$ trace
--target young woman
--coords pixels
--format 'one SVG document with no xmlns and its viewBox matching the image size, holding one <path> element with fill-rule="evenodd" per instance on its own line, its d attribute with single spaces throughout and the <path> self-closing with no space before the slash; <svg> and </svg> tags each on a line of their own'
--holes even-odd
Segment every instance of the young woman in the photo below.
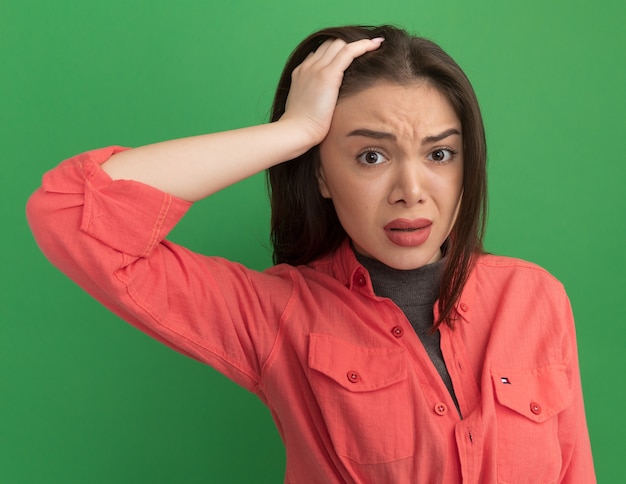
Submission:
<svg viewBox="0 0 626 484">
<path fill-rule="evenodd" d="M 322 30 L 305 39 L 294 51 L 279 82 L 270 124 L 178 140 L 127 150 L 112 146 L 73 157 L 45 175 L 42 186 L 30 199 L 27 212 L 33 232 L 46 256 L 105 306 L 146 333 L 181 352 L 210 365 L 254 393 L 270 408 L 287 450 L 286 483 L 312 483 L 595 482 L 584 412 L 573 321 L 568 299 L 560 283 L 542 269 L 524 261 L 483 254 L 482 235 L 486 201 L 485 140 L 479 108 L 470 83 L 456 63 L 434 43 L 389 26 L 375 28 L 347 27 Z M 164 239 L 192 203 L 266 168 L 270 180 L 275 267 L 259 273 L 220 258 L 200 256 Z"/>
</svg>

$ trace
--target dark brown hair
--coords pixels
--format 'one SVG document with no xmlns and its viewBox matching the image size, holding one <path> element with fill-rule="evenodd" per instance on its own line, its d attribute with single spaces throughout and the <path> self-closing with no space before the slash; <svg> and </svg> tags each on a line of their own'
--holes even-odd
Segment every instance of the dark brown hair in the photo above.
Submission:
<svg viewBox="0 0 626 484">
<path fill-rule="evenodd" d="M 474 257 L 482 251 L 482 240 L 485 224 L 487 200 L 486 189 L 486 146 L 483 123 L 475 93 L 468 79 L 457 63 L 435 43 L 392 26 L 369 27 L 350 26 L 324 29 L 311 35 L 300 44 L 291 55 L 280 78 L 273 105 L 271 119 L 276 122 L 283 114 L 291 83 L 291 72 L 325 40 L 335 37 L 350 42 L 366 38 L 385 37 L 380 48 L 355 59 L 345 72 L 339 98 L 355 94 L 381 81 L 385 81 L 406 85 L 424 80 L 439 90 L 452 105 L 461 123 L 463 144 L 463 193 L 458 215 L 450 235 L 443 245 L 442 250 L 446 258 L 438 303 L 439 317 L 435 324 L 445 323 L 452 326 L 455 318 L 454 308 L 470 273 Z M 319 145 L 297 158 L 272 167 L 267 172 L 272 211 L 271 232 L 275 263 L 306 264 L 337 249 L 347 235 L 341 226 L 331 201 L 320 196 L 316 174 L 319 168 Z"/>
</svg>

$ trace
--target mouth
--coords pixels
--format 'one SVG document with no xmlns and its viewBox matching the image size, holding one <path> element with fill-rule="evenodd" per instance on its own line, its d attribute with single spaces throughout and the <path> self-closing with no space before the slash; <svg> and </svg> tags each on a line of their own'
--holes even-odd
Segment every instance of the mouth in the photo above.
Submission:
<svg viewBox="0 0 626 484">
<path fill-rule="evenodd" d="M 401 219 L 396 219 L 387 224 L 384 228 L 389 231 L 406 232 L 411 232 L 426 228 L 432 225 L 432 221 L 424 218 L 414 219 L 407 219 L 399 218 Z"/>
<path fill-rule="evenodd" d="M 428 240 L 431 231 L 432 221 L 427 219 L 419 218 L 421 219 L 396 219 L 389 223 L 384 228 L 385 232 L 389 240 L 395 245 L 403 247 L 413 247 L 420 246 Z"/>
</svg>

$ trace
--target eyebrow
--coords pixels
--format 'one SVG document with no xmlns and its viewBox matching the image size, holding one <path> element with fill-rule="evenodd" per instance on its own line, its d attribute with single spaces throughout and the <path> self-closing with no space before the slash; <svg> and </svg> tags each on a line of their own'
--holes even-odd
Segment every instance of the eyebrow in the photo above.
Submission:
<svg viewBox="0 0 626 484">
<path fill-rule="evenodd" d="M 396 136 L 392 133 L 365 129 L 357 129 L 350 132 L 347 136 L 361 136 L 376 139 L 388 139 L 394 141 L 396 140 Z M 422 139 L 422 144 L 426 144 L 440 141 L 452 135 L 459 135 L 461 134 L 455 127 L 450 129 L 446 130 L 439 134 L 426 137 Z"/>
<path fill-rule="evenodd" d="M 392 133 L 376 131 L 367 129 L 357 129 L 350 132 L 347 136 L 359 136 L 371 138 L 376 139 L 385 139 L 396 140 L 396 136 Z"/>
</svg>

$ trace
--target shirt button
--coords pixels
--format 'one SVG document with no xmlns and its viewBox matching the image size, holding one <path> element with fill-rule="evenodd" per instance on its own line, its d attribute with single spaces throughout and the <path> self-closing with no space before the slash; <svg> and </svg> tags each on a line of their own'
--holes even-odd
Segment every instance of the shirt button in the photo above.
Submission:
<svg viewBox="0 0 626 484">
<path fill-rule="evenodd" d="M 357 278 L 357 284 L 362 287 L 366 285 L 366 279 L 364 275 L 363 274 L 359 274 Z"/>
<path fill-rule="evenodd" d="M 436 403 L 434 407 L 434 410 L 436 414 L 442 416 L 446 414 L 447 412 L 447 407 L 444 403 L 438 402 L 440 403 Z"/>
<path fill-rule="evenodd" d="M 461 303 L 460 305 L 460 309 L 464 312 L 467 312 L 469 310 L 469 306 L 465 303 Z"/>
<path fill-rule="evenodd" d="M 530 407 L 531 412 L 536 415 L 540 415 L 542 411 L 541 407 L 538 403 L 534 402 L 531 402 Z"/>
<path fill-rule="evenodd" d="M 403 328 L 399 326 L 396 326 L 392 328 L 391 333 L 397 338 L 398 338 L 402 337 L 404 332 Z"/>
<path fill-rule="evenodd" d="M 355 371 L 350 371 L 347 373 L 347 377 L 350 382 L 355 383 L 359 382 L 360 380 L 360 375 Z"/>
</svg>

